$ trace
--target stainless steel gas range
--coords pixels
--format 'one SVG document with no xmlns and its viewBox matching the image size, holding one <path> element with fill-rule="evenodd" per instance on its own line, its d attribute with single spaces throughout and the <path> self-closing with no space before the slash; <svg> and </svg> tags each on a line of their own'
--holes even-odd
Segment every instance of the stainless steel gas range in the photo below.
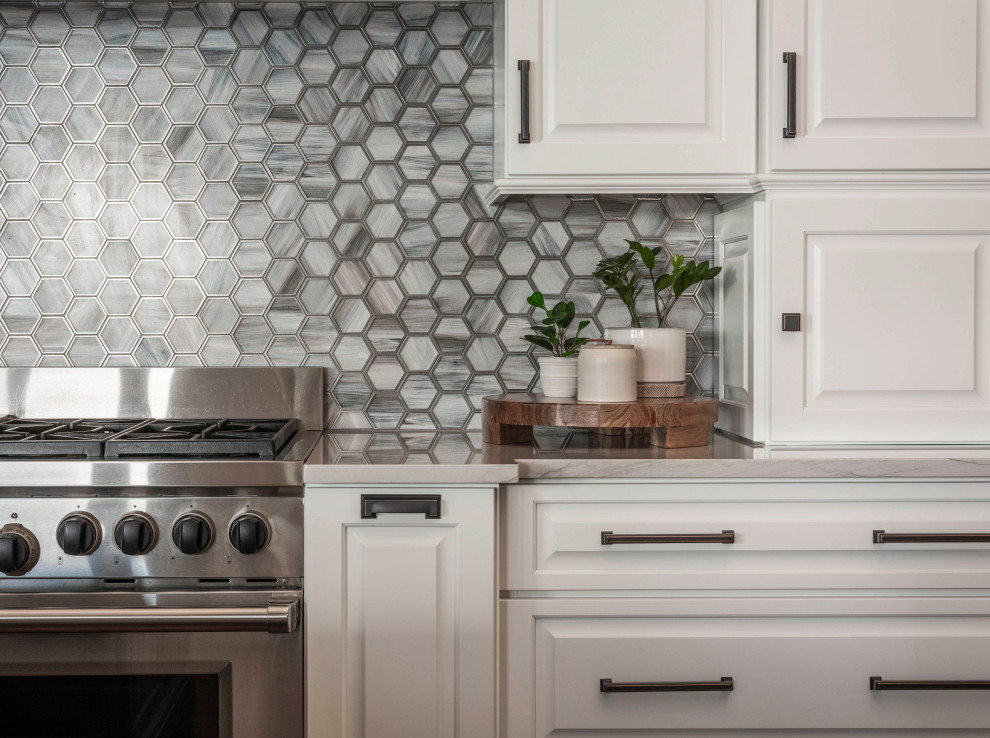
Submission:
<svg viewBox="0 0 990 738">
<path fill-rule="evenodd" d="M 319 438 L 322 421 L 322 370 L 318 368 L 41 369 L 0 369 L 0 690 L 4 695 L 2 734 L 7 738 L 261 738 L 303 736 L 303 648 L 300 617 L 303 594 L 302 465 Z"/>
</svg>

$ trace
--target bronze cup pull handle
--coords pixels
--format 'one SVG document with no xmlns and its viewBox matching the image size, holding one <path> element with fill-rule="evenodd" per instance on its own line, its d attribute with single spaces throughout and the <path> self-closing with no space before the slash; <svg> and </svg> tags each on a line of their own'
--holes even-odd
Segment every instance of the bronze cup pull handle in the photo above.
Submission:
<svg viewBox="0 0 990 738">
<path fill-rule="evenodd" d="M 441 519 L 441 495 L 417 495 L 361 494 L 361 519 L 375 519 L 380 514 L 423 514 L 426 519 Z"/>
</svg>

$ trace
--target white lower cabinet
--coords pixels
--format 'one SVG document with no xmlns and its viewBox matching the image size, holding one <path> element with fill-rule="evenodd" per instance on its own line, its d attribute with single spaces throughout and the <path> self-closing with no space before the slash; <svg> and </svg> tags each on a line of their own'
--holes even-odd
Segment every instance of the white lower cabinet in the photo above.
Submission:
<svg viewBox="0 0 990 738">
<path fill-rule="evenodd" d="M 495 493 L 493 488 L 344 488 L 307 486 L 305 502 L 307 716 L 308 738 L 491 738 L 495 733 Z M 437 517 L 431 517 L 431 496 L 438 495 Z"/>
<path fill-rule="evenodd" d="M 990 483 L 979 481 L 873 480 L 658 481 L 526 483 L 503 487 L 500 500 L 501 562 L 501 738 L 765 738 L 973 738 L 990 733 Z"/>
<path fill-rule="evenodd" d="M 658 600 L 603 599 L 504 600 L 501 612 L 506 635 L 502 714 L 504 738 L 577 738 L 623 736 L 681 738 L 747 735 L 822 736 L 824 731 L 843 731 L 842 736 L 917 738 L 985 735 L 990 725 L 990 701 L 985 690 L 962 689 L 944 682 L 990 680 L 990 610 L 985 599 L 969 603 L 966 598 L 934 600 L 836 599 L 823 603 L 812 598 L 767 598 L 739 600 L 710 598 Z M 922 682 L 909 690 L 886 690 L 902 681 Z M 611 680 L 610 688 L 631 691 L 603 692 L 602 679 Z M 871 689 L 873 676 L 881 678 L 880 689 Z M 732 691 L 703 691 L 729 684 Z"/>
</svg>

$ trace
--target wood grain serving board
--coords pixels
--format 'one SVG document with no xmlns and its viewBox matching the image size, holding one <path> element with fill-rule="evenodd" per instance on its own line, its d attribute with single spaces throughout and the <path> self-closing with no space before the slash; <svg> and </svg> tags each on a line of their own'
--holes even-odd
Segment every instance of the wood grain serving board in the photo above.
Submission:
<svg viewBox="0 0 990 738">
<path fill-rule="evenodd" d="M 636 402 L 624 403 L 580 402 L 573 398 L 548 398 L 540 394 L 513 393 L 484 397 L 482 410 L 483 440 L 488 443 L 503 444 L 532 442 L 534 426 L 559 426 L 589 429 L 596 432 L 614 433 L 624 429 L 641 429 L 650 433 L 652 444 L 665 448 L 680 448 L 709 445 L 710 425 L 718 419 L 718 401 L 706 398 L 639 398 Z"/>
</svg>

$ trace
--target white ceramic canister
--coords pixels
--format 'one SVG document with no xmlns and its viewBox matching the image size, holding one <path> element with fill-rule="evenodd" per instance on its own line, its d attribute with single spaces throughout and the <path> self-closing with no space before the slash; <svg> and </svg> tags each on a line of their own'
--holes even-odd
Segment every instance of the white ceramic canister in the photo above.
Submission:
<svg viewBox="0 0 990 738">
<path fill-rule="evenodd" d="M 588 343 L 581 348 L 578 359 L 578 381 L 577 400 L 582 401 L 610 403 L 633 402 L 637 401 L 637 363 L 635 349 L 632 344 Z"/>
</svg>

